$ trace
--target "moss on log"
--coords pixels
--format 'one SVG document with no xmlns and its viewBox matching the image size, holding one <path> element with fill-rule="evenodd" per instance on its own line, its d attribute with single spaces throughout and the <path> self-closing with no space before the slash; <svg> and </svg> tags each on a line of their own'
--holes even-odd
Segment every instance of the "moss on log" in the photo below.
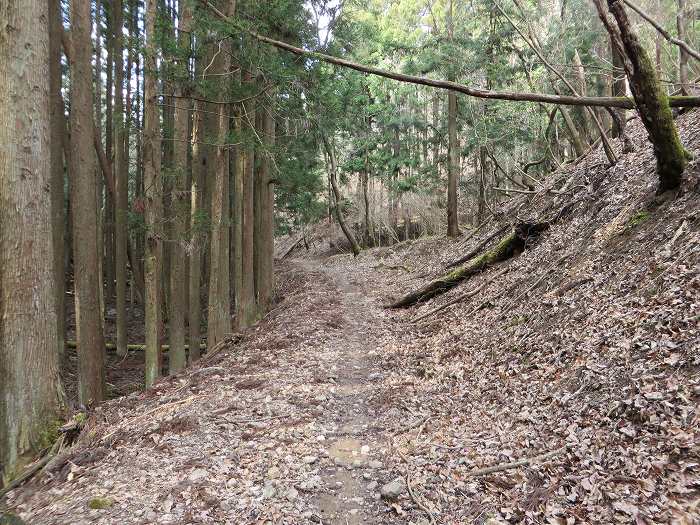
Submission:
<svg viewBox="0 0 700 525">
<path fill-rule="evenodd" d="M 436 280 L 429 283 L 417 290 L 408 294 L 387 307 L 395 309 L 411 306 L 426 301 L 446 292 L 460 283 L 483 271 L 494 264 L 511 258 L 521 253 L 526 247 L 530 240 L 549 228 L 550 222 L 541 223 L 519 223 L 511 233 L 502 237 L 494 248 L 470 259 L 466 264 L 455 269 Z"/>
</svg>

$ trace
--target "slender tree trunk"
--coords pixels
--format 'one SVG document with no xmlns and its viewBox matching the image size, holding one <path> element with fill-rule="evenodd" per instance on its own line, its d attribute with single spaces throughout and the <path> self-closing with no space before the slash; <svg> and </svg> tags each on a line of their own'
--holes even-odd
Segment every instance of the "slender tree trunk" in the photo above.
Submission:
<svg viewBox="0 0 700 525">
<path fill-rule="evenodd" d="M 192 16 L 188 2 L 181 2 L 180 7 L 179 28 L 179 56 L 176 66 L 175 103 L 176 107 L 174 115 L 173 189 L 171 197 L 172 215 L 173 219 L 172 232 L 173 243 L 171 249 L 169 334 L 170 338 L 169 369 L 171 374 L 179 372 L 186 366 L 185 339 L 185 319 L 187 310 L 186 295 L 186 270 L 187 256 L 185 248 L 186 226 L 188 218 L 187 194 L 186 189 L 190 114 L 188 58 L 190 54 L 190 35 Z"/>
<path fill-rule="evenodd" d="M 104 399 L 104 342 L 100 300 L 101 284 L 97 233 L 96 160 L 93 142 L 94 134 L 94 123 L 91 109 L 93 99 L 91 61 L 92 42 L 91 37 L 91 15 L 90 2 L 85 0 L 71 0 L 71 49 L 70 54 L 71 92 L 70 130 L 71 151 L 70 160 L 71 195 L 73 218 L 73 255 L 74 264 L 76 327 L 80 361 L 80 402 L 85 405 L 96 404 Z"/>
<path fill-rule="evenodd" d="M 271 307 L 274 284 L 273 262 L 274 252 L 274 187 L 270 176 L 275 138 L 275 123 L 272 113 L 272 106 L 265 102 L 258 112 L 260 125 L 259 134 L 263 142 L 264 149 L 261 149 L 259 160 L 259 170 L 256 179 L 256 200 L 255 205 L 256 227 L 255 235 L 256 255 L 255 267 L 256 273 L 256 291 L 259 315 L 263 315 Z"/>
<path fill-rule="evenodd" d="M 106 44 L 107 48 L 106 67 L 105 134 L 105 149 L 106 157 L 110 162 L 113 157 L 113 136 L 114 126 L 113 111 L 114 77 L 113 72 L 114 68 L 115 24 L 114 6 L 106 2 L 105 7 L 105 15 L 107 20 L 106 29 Z M 105 197 L 105 206 L 103 230 L 104 234 L 105 255 L 103 264 L 106 283 L 105 295 L 110 298 L 115 298 L 116 294 L 115 281 L 116 283 L 115 266 L 115 200 L 112 191 L 107 191 Z"/>
<path fill-rule="evenodd" d="M 242 287 L 236 313 L 236 319 L 240 328 L 248 327 L 254 324 L 256 319 L 256 305 L 254 281 L 254 183 L 255 149 L 253 145 L 255 138 L 256 106 L 257 102 L 252 99 L 243 103 L 243 112 L 242 116 L 245 140 L 245 144 L 237 149 L 239 153 L 245 149 L 245 169 L 243 181 L 242 206 L 242 242 L 241 246 L 242 266 Z M 250 88 L 254 88 L 252 74 L 245 71 L 243 81 Z"/>
<path fill-rule="evenodd" d="M 459 145 L 457 137 L 457 97 L 454 91 L 448 92 L 448 180 L 447 203 L 447 236 L 454 237 L 460 235 L 458 217 L 458 190 L 457 181 L 459 173 Z M 450 40 L 453 40 L 453 0 L 449 0 L 449 4 L 447 20 L 447 29 Z M 454 68 L 450 66 L 449 75 L 449 80 L 454 82 L 456 78 Z"/>
<path fill-rule="evenodd" d="M 342 196 L 339 189 L 337 181 L 337 164 L 334 150 L 328 139 L 323 135 L 322 140 L 326 153 L 329 176 L 335 202 L 336 218 L 351 247 L 352 252 L 354 256 L 358 256 L 361 250 L 351 231 L 348 227 L 343 216 L 342 205 Z"/>
<path fill-rule="evenodd" d="M 612 59 L 613 72 L 612 91 L 612 96 L 626 96 L 626 79 L 624 67 L 624 57 L 621 52 L 611 39 L 610 44 Z M 622 136 L 626 123 L 626 109 L 611 109 L 617 113 L 618 118 L 614 120 L 612 136 L 616 138 Z"/>
<path fill-rule="evenodd" d="M 458 216 L 457 181 L 459 173 L 459 163 L 458 152 L 459 148 L 457 136 L 456 116 L 457 112 L 457 98 L 455 92 L 449 92 L 448 97 L 448 132 L 449 138 L 448 183 L 447 216 L 448 227 L 447 232 L 448 236 L 455 237 L 460 234 L 458 220 Z"/>
<path fill-rule="evenodd" d="M 55 431 L 62 397 L 58 371 L 56 298 L 52 240 L 52 200 L 47 188 L 52 187 L 49 116 L 53 111 L 50 101 L 50 56 L 56 57 L 55 42 L 49 43 L 49 16 L 56 13 L 56 3 L 48 11 L 48 2 L 32 1 L 6 3 L 0 10 L 0 106 L 3 116 L 0 120 L 0 318 L 2 322 L 0 333 L 0 465 L 0 487 L 14 477 L 30 459 L 33 453 L 49 444 L 45 437 Z"/>
<path fill-rule="evenodd" d="M 58 338 L 57 351 L 60 356 L 64 354 L 65 325 L 65 214 L 64 169 L 63 146 L 66 128 L 64 103 L 61 91 L 62 78 L 61 69 L 61 17 L 59 0 L 49 0 L 48 5 L 49 40 L 50 112 L 50 130 L 51 206 L 54 274 L 55 288 L 55 307 L 57 319 L 57 332 Z"/>
<path fill-rule="evenodd" d="M 195 100 L 194 105 L 192 132 L 192 168 L 190 216 L 191 250 L 189 261 L 189 347 L 190 361 L 196 361 L 200 356 L 199 346 L 201 339 L 201 306 L 202 288 L 206 280 L 202 278 L 202 270 L 207 244 L 207 240 L 204 234 L 206 222 L 204 218 L 207 208 L 204 199 L 204 184 L 211 170 L 211 148 L 204 144 L 210 138 L 212 127 L 212 115 L 209 105 L 200 100 Z M 195 70 L 198 79 L 204 69 L 211 61 L 212 56 L 210 49 L 197 58 Z"/>
<path fill-rule="evenodd" d="M 207 344 L 210 349 L 220 342 L 231 330 L 229 255 L 230 238 L 229 233 L 230 222 L 229 215 L 229 148 L 228 144 L 229 126 L 229 104 L 217 104 L 218 120 L 217 146 L 215 157 L 215 171 L 213 185 L 211 189 L 211 237 Z M 217 73 L 227 73 L 230 68 L 231 42 L 227 41 L 221 44 L 222 52 L 217 55 L 212 70 Z M 223 87 L 229 81 L 225 75 L 219 84 Z M 227 8 L 233 7 L 227 2 Z"/>
<path fill-rule="evenodd" d="M 161 270 L 162 260 L 161 228 L 162 210 L 161 145 L 159 126 L 159 115 L 157 103 L 157 74 L 155 26 L 157 14 L 156 0 L 146 0 L 145 26 L 144 97 L 144 120 L 143 151 L 146 229 L 145 253 L 145 383 L 147 387 L 151 386 L 161 373 L 160 335 L 162 284 Z"/>
<path fill-rule="evenodd" d="M 103 2 L 98 0 L 95 6 L 95 39 L 93 43 L 94 53 L 93 94 L 94 120 L 94 131 L 97 142 L 102 147 L 102 53 L 101 32 L 99 28 L 101 23 Z M 104 269 L 104 247 L 103 242 L 104 238 L 103 217 L 104 180 L 96 162 L 93 176 L 94 174 L 95 180 L 97 219 L 97 235 L 96 239 L 98 259 L 100 312 L 104 334 L 105 304 Z"/>
<path fill-rule="evenodd" d="M 127 286 L 127 252 L 128 174 L 128 161 L 125 143 L 125 122 L 123 94 L 124 86 L 123 33 L 123 5 L 121 0 L 115 0 L 112 4 L 114 25 L 115 71 L 115 88 L 113 120 L 114 124 L 115 160 L 114 164 L 115 186 L 115 266 L 116 288 L 116 351 L 118 356 L 125 356 L 127 352 L 128 335 L 127 330 L 126 294 Z"/>
</svg>

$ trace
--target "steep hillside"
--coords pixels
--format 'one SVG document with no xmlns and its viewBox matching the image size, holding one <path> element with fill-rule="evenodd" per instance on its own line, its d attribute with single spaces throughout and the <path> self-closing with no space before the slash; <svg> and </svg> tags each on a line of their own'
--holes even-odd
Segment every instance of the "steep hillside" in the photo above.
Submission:
<svg viewBox="0 0 700 525">
<path fill-rule="evenodd" d="M 403 445 L 410 448 L 420 441 L 423 491 L 452 494 L 440 504 L 452 508 L 454 523 L 480 522 L 480 517 L 496 515 L 510 522 L 548 518 L 554 522 L 697 523 L 700 515 L 700 416 L 697 409 L 700 395 L 700 131 L 697 111 L 678 119 L 684 142 L 695 154 L 684 189 L 676 199 L 657 199 L 653 154 L 638 123 L 630 130 L 639 150 L 622 156 L 618 165 L 606 170 L 601 151 L 552 176 L 545 184 L 548 190 L 516 198 L 489 224 L 466 242 L 432 239 L 373 250 L 354 262 L 346 256 L 331 259 L 347 272 L 366 271 L 384 294 L 386 304 L 445 272 L 444 265 L 470 251 L 504 224 L 547 217 L 573 202 L 570 213 L 524 251 L 445 294 L 416 308 L 394 311 L 392 318 L 403 327 L 400 338 L 385 341 L 381 353 L 394 372 L 397 397 L 417 401 L 413 408 L 427 418 L 421 437 L 408 436 Z M 468 476 L 472 469 L 550 453 L 546 466 L 509 469 L 481 478 Z M 411 321 L 465 294 L 469 289 L 477 292 L 419 321 Z M 406 386 L 405 369 L 411 369 L 418 379 Z"/>
</svg>

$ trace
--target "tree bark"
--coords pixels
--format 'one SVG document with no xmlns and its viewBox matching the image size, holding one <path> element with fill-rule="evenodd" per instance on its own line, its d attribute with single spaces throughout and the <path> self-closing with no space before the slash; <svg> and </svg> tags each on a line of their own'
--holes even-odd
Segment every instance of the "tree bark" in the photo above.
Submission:
<svg viewBox="0 0 700 525">
<path fill-rule="evenodd" d="M 264 144 L 259 159 L 259 170 L 256 179 L 256 200 L 255 205 L 256 227 L 255 235 L 256 251 L 255 267 L 256 275 L 256 292 L 259 315 L 264 315 L 269 309 L 272 303 L 272 297 L 274 286 L 273 262 L 274 254 L 274 188 L 271 178 L 272 159 L 274 154 L 275 132 L 275 123 L 272 113 L 273 108 L 269 103 L 263 103 L 259 115 L 260 129 L 259 134 Z"/>
<path fill-rule="evenodd" d="M 254 278 L 254 183 L 255 147 L 253 146 L 255 138 L 255 118 L 256 112 L 254 100 L 248 100 L 241 105 L 242 112 L 240 120 L 243 143 L 236 151 L 245 158 L 240 165 L 243 170 L 241 174 L 243 178 L 241 190 L 241 209 L 238 217 L 241 222 L 241 243 L 234 248 L 240 251 L 242 276 L 239 280 L 241 288 L 237 294 L 236 313 L 236 321 L 239 328 L 245 328 L 251 326 L 256 321 L 256 308 Z M 252 88 L 252 76 L 250 72 L 245 72 L 243 76 L 243 82 L 248 88 Z"/>
<path fill-rule="evenodd" d="M 230 239 L 229 234 L 230 223 L 229 212 L 229 147 L 228 143 L 229 127 L 229 104 L 218 104 L 216 110 L 218 112 L 217 139 L 218 144 L 215 155 L 215 172 L 211 192 L 211 236 L 207 344 L 210 349 L 220 342 L 231 330 L 231 320 L 229 258 Z M 215 58 L 212 71 L 220 74 L 227 73 L 230 68 L 231 41 L 221 43 L 221 52 Z M 228 81 L 224 75 L 221 86 L 225 86 Z M 232 7 L 228 1 L 227 10 Z"/>
<path fill-rule="evenodd" d="M 459 144 L 457 136 L 457 93 L 451 89 L 448 93 L 448 171 L 447 208 L 447 236 L 452 237 L 460 236 L 458 216 L 458 197 L 457 193 L 458 189 L 457 181 L 459 173 Z M 452 42 L 454 39 L 453 8 L 453 0 L 449 0 L 446 19 L 448 37 Z M 452 82 L 456 80 L 454 69 L 454 65 L 449 65 L 448 80 Z"/>
<path fill-rule="evenodd" d="M 689 95 L 689 79 L 688 68 L 689 54 L 685 47 L 680 47 L 679 50 L 679 88 L 682 95 Z M 686 20 L 686 0 L 677 0 L 678 7 L 677 18 L 676 16 L 678 37 L 679 41 L 686 41 L 686 31 L 687 27 Z"/>
<path fill-rule="evenodd" d="M 171 292 L 170 297 L 169 335 L 170 339 L 169 370 L 172 375 L 180 371 L 186 367 L 185 337 L 185 321 L 187 309 L 186 292 L 186 272 L 187 256 L 185 248 L 186 236 L 186 223 L 188 219 L 188 207 L 186 187 L 190 121 L 189 76 L 188 62 L 191 42 L 190 35 L 192 16 L 188 1 L 180 3 L 178 57 L 175 66 L 175 102 L 177 106 L 174 112 L 173 190 L 171 195 L 172 225 L 172 235 L 170 281 Z"/>
<path fill-rule="evenodd" d="M 78 344 L 80 348 L 80 403 L 87 406 L 104 400 L 104 342 L 100 298 L 101 283 L 97 231 L 96 158 L 93 142 L 95 137 L 92 107 L 93 98 L 91 56 L 92 52 L 90 2 L 86 0 L 71 0 L 71 39 L 70 64 L 71 83 L 70 140 L 71 145 L 70 166 L 71 197 L 73 217 L 73 238 L 76 326 Z"/>
<path fill-rule="evenodd" d="M 114 128 L 114 149 L 115 157 L 114 168 L 115 190 L 115 267 L 116 289 L 116 336 L 117 356 L 126 356 L 128 339 L 126 316 L 127 262 L 127 246 L 128 180 L 128 165 L 127 150 L 125 146 L 125 126 L 123 92 L 124 88 L 123 31 L 123 7 L 122 0 L 115 0 L 112 4 L 114 26 L 115 70 L 115 87 L 113 120 Z"/>
<path fill-rule="evenodd" d="M 613 69 L 612 92 L 613 96 L 626 96 L 626 81 L 624 61 L 624 56 L 621 51 L 614 43 L 611 36 L 610 47 L 612 58 L 612 65 Z M 623 109 L 612 109 L 619 117 L 613 121 L 612 138 L 622 137 L 626 124 L 626 111 Z"/>
<path fill-rule="evenodd" d="M 157 73 L 155 28 L 157 13 L 156 0 L 146 0 L 145 26 L 144 85 L 144 120 L 143 151 L 146 231 L 145 248 L 145 381 L 146 387 L 150 387 L 161 374 L 160 334 L 162 287 L 162 229 L 161 225 L 162 213 L 161 144 L 157 100 L 156 77 Z"/>
<path fill-rule="evenodd" d="M 48 190 L 52 185 L 49 116 L 55 110 L 50 103 L 49 89 L 53 85 L 50 72 L 50 56 L 56 57 L 55 42 L 49 43 L 50 15 L 56 13 L 57 3 L 49 10 L 47 2 L 33 1 L 6 3 L 0 10 L 0 106 L 3 116 L 0 120 L 0 318 L 2 322 L 0 333 L 0 465 L 0 486 L 9 482 L 31 459 L 33 453 L 49 445 L 45 437 L 56 428 L 62 398 L 58 368 L 58 340 L 52 232 L 52 198 Z"/>
<path fill-rule="evenodd" d="M 200 357 L 199 346 L 201 339 L 201 307 L 202 285 L 205 281 L 202 277 L 203 256 L 206 251 L 206 235 L 204 235 L 206 206 L 204 200 L 203 187 L 211 166 L 210 155 L 211 148 L 204 144 L 210 135 L 212 127 L 212 120 L 208 105 L 201 100 L 194 100 L 194 106 L 192 132 L 192 164 L 190 216 L 190 236 L 191 250 L 189 260 L 189 330 L 190 362 L 196 361 Z M 206 52 L 196 59 L 195 70 L 198 78 L 202 71 L 211 61 L 211 52 Z"/>
<path fill-rule="evenodd" d="M 64 186 L 65 176 L 63 151 L 66 129 L 64 101 L 61 92 L 62 83 L 61 64 L 61 36 L 62 32 L 60 6 L 59 0 L 49 0 L 48 5 L 49 42 L 50 110 L 50 157 L 51 179 L 50 185 L 51 203 L 51 216 L 53 247 L 53 256 L 58 343 L 57 348 L 58 356 L 64 354 L 65 323 L 65 213 L 64 209 L 65 193 Z"/>
</svg>

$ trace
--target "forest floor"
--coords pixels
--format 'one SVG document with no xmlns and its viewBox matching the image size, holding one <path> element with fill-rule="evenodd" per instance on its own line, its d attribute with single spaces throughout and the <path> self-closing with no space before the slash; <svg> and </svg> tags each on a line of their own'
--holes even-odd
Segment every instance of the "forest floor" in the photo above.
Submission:
<svg viewBox="0 0 700 525">
<path fill-rule="evenodd" d="M 31 524 L 71 523 L 388 524 L 620 523 L 693 525 L 700 520 L 700 133 L 696 110 L 678 119 L 683 142 L 695 154 L 680 194 L 656 198 L 653 155 L 640 125 L 630 126 L 637 152 L 621 155 L 618 165 L 607 169 L 600 150 L 548 177 L 535 194 L 513 196 L 483 228 L 453 240 L 437 236 L 364 251 L 356 258 L 346 254 L 328 255 L 326 245 L 293 251 L 290 261 L 278 263 L 276 306 L 257 326 L 234 338 L 222 352 L 177 376 L 163 378 L 153 388 L 108 401 L 94 411 L 76 446 L 51 464 L 43 476 L 8 495 L 8 505 Z M 405 310 L 387 310 L 383 306 L 443 273 L 446 262 L 465 254 L 504 226 L 521 220 L 549 218 L 565 205 L 571 211 L 517 255 L 433 300 Z M 440 305 L 444 308 L 420 321 L 415 320 Z"/>
</svg>

